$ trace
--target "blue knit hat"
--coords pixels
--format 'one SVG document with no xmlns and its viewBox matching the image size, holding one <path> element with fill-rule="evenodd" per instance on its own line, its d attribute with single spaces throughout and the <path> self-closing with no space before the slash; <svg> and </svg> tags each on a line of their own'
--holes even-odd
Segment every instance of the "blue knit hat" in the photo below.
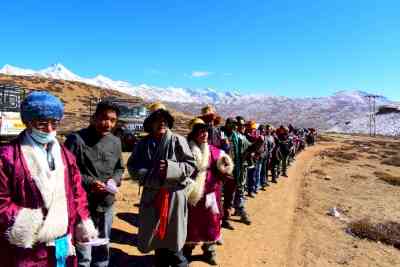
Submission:
<svg viewBox="0 0 400 267">
<path fill-rule="evenodd" d="M 22 121 L 27 122 L 37 119 L 50 119 L 61 120 L 63 116 L 64 112 L 64 106 L 60 99 L 53 95 L 48 92 L 42 91 L 36 91 L 31 93 L 25 98 L 21 104 L 21 115 Z"/>
</svg>

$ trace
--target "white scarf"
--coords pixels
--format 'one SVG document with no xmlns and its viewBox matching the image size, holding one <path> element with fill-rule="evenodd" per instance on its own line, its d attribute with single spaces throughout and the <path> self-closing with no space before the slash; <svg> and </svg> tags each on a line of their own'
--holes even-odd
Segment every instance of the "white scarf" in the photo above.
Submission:
<svg viewBox="0 0 400 267">
<path fill-rule="evenodd" d="M 35 142 L 33 140 L 27 132 L 21 145 L 22 153 L 26 161 L 30 173 L 41 194 L 43 200 L 48 213 L 38 234 L 38 242 L 46 242 L 49 246 L 57 238 L 66 234 L 68 227 L 68 209 L 65 185 L 65 167 L 62 158 L 61 147 L 57 140 L 55 140 L 50 153 L 53 155 L 55 164 L 55 170 L 50 170 L 47 159 L 46 151 Z"/>
<path fill-rule="evenodd" d="M 191 205 L 195 206 L 199 200 L 203 197 L 204 192 L 204 188 L 207 175 L 207 170 L 209 163 L 209 158 L 210 154 L 209 145 L 206 143 L 201 144 L 200 147 L 193 141 L 190 141 L 189 144 L 196 162 L 196 164 L 199 170 L 196 177 L 188 196 L 188 201 Z"/>
</svg>

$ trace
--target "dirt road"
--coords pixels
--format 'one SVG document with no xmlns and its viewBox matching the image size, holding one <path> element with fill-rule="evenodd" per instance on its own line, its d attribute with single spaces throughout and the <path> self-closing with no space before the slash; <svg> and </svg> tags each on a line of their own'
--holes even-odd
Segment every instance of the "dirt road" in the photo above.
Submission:
<svg viewBox="0 0 400 267">
<path fill-rule="evenodd" d="M 315 145 L 300 154 L 290 168 L 288 172 L 289 178 L 280 178 L 278 184 L 273 184 L 264 191 L 260 191 L 254 199 L 249 198 L 247 202 L 247 208 L 253 223 L 249 226 L 237 222 L 233 222 L 235 230 L 223 230 L 224 245 L 217 248 L 219 266 L 236 266 L 241 267 L 246 266 L 250 267 L 263 266 L 292 266 L 292 263 L 296 263 L 295 255 L 294 228 L 296 211 L 302 187 L 302 179 L 313 159 L 326 146 L 322 145 Z M 114 222 L 112 250 L 113 266 L 123 267 L 128 266 L 151 266 L 152 256 L 140 254 L 134 245 L 137 231 L 137 208 L 133 205 L 138 203 L 137 185 L 126 180 L 121 189 L 116 207 L 116 217 Z M 190 267 L 210 266 L 207 264 L 196 260 L 191 263 Z M 194 255 L 200 255 L 202 251 L 198 248 L 194 251 Z"/>
</svg>

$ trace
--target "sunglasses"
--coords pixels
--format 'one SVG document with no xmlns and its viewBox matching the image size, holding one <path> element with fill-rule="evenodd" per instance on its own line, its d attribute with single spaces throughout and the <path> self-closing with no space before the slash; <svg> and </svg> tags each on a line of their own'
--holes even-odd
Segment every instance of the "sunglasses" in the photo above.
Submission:
<svg viewBox="0 0 400 267">
<path fill-rule="evenodd" d="M 45 129 L 46 129 L 51 125 L 53 129 L 57 129 L 59 127 L 60 123 L 60 121 L 58 120 L 37 120 L 32 123 L 34 127 L 40 130 Z"/>
</svg>

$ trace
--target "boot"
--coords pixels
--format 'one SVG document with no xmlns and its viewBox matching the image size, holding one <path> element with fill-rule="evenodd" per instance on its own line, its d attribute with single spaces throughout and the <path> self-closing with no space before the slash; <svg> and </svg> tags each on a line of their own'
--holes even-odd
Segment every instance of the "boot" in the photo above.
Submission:
<svg viewBox="0 0 400 267">
<path fill-rule="evenodd" d="M 227 220 L 223 220 L 221 224 L 221 227 L 224 228 L 231 230 L 234 230 L 234 228 L 231 223 Z"/>
<path fill-rule="evenodd" d="M 244 210 L 241 215 L 240 221 L 245 224 L 248 225 L 252 224 L 251 223 L 251 220 L 250 220 L 248 215 Z"/>
<path fill-rule="evenodd" d="M 266 191 L 266 187 L 270 185 L 267 184 L 266 185 L 262 185 L 261 189 L 262 191 Z"/>
<path fill-rule="evenodd" d="M 241 211 L 239 209 L 235 208 L 235 210 L 233 214 L 231 215 L 234 216 L 241 216 Z"/>
<path fill-rule="evenodd" d="M 212 252 L 207 251 L 209 252 L 204 252 L 203 257 L 204 257 L 204 261 L 211 265 L 215 266 L 218 265 L 216 259 L 216 254 L 214 251 Z"/>
<path fill-rule="evenodd" d="M 190 262 L 192 257 L 192 253 L 194 248 L 193 246 L 185 245 L 183 248 L 182 252 L 184 256 L 187 260 L 189 262 Z"/>
</svg>

